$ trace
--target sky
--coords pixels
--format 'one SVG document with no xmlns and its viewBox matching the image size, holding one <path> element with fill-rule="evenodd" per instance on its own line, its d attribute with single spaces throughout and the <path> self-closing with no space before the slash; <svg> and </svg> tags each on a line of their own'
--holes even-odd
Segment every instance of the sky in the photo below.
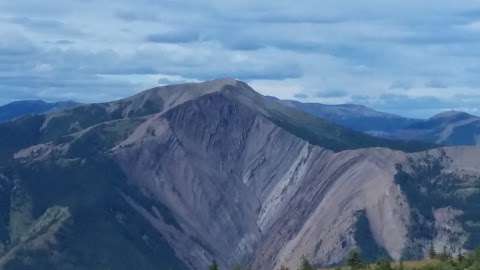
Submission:
<svg viewBox="0 0 480 270">
<path fill-rule="evenodd" d="M 119 99 L 154 86 L 229 77 L 245 81 L 261 93 L 285 99 L 332 104 L 347 103 L 363 104 L 380 110 L 412 117 L 424 118 L 445 110 L 459 110 L 480 115 L 480 0 L 269 0 L 134 0 L 0 0 L 0 104 L 23 99 L 41 99 L 49 101 L 70 100 L 81 102 L 98 102 Z"/>
</svg>

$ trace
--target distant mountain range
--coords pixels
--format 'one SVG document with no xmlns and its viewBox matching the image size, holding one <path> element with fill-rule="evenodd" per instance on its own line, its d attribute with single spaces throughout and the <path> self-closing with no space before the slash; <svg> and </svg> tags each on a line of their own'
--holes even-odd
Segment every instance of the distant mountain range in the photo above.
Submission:
<svg viewBox="0 0 480 270">
<path fill-rule="evenodd" d="M 283 100 L 272 98 L 280 102 L 285 105 L 299 109 L 303 111 L 340 125 L 375 136 L 408 141 L 415 140 L 444 145 L 480 145 L 480 117 L 461 112 L 452 111 L 439 114 L 427 120 L 406 118 L 397 115 L 380 112 L 364 106 L 352 104 L 332 105 L 328 105 L 316 103 L 302 103 L 297 101 Z"/>
<path fill-rule="evenodd" d="M 388 132 L 385 137 L 396 139 L 412 140 L 412 139 L 447 145 L 480 145 L 480 117 L 462 112 L 451 111 L 449 112 L 441 113 L 427 120 L 422 120 L 388 134 Z"/>
<path fill-rule="evenodd" d="M 398 115 L 381 112 L 362 105 L 350 104 L 331 105 L 316 103 L 303 103 L 298 101 L 286 100 L 280 100 L 274 97 L 266 97 L 266 98 L 290 107 L 295 108 L 333 123 L 374 136 L 395 140 L 414 141 L 421 141 L 441 145 L 480 145 L 480 117 L 463 112 L 452 111 L 441 113 L 426 120 L 422 119 L 407 118 Z M 5 122 L 23 116 L 27 115 L 44 113 L 73 107 L 80 104 L 71 101 L 50 103 L 39 100 L 28 100 L 26 101 L 16 101 L 0 107 L 0 123 Z"/>
<path fill-rule="evenodd" d="M 389 133 L 416 123 L 421 120 L 407 118 L 392 114 L 377 111 L 362 105 L 351 104 L 329 105 L 317 103 L 303 103 L 298 101 L 286 100 L 279 100 L 272 97 L 285 105 L 296 108 L 324 119 L 355 130 L 368 133 Z"/>
<path fill-rule="evenodd" d="M 379 258 L 408 259 L 425 257 L 431 246 L 440 251 L 444 249 L 455 252 L 471 249 L 480 243 L 479 210 L 480 149 L 472 146 L 441 147 L 428 143 L 405 142 L 371 136 L 314 116 L 284 102 L 262 96 L 243 82 L 228 79 L 153 88 L 132 97 L 113 102 L 81 105 L 65 110 L 27 116 L 0 125 L 0 269 L 60 270 L 205 269 L 215 259 L 223 270 L 242 265 L 253 269 L 279 269 L 282 264 L 295 270 L 304 255 L 316 266 L 334 265 L 343 261 L 350 251 L 358 248 L 366 259 Z"/>
<path fill-rule="evenodd" d="M 64 102 L 60 102 L 50 103 L 44 101 L 38 100 L 27 100 L 23 101 L 18 101 L 7 104 L 0 107 L 0 123 L 8 121 L 26 115 L 43 113 L 67 108 L 72 107 L 78 105 L 78 103 L 68 101 Z"/>
</svg>

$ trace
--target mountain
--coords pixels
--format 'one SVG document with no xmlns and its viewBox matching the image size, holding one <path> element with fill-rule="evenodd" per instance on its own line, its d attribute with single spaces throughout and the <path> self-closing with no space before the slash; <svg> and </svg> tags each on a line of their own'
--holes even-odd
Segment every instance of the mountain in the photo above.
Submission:
<svg viewBox="0 0 480 270">
<path fill-rule="evenodd" d="M 306 103 L 290 100 L 281 100 L 271 97 L 285 105 L 296 108 L 303 111 L 337 124 L 354 130 L 372 134 L 387 134 L 411 125 L 422 120 L 401 117 L 396 115 L 377 111 L 362 105 L 350 104 L 330 105 L 318 103 Z"/>
<path fill-rule="evenodd" d="M 26 115 L 43 113 L 51 111 L 64 109 L 78 105 L 77 103 L 73 102 L 64 102 L 48 103 L 44 101 L 38 100 L 27 100 L 25 101 L 18 101 L 7 104 L 0 107 L 0 123 L 8 121 Z"/>
<path fill-rule="evenodd" d="M 398 142 L 376 138 L 341 127 L 260 95 L 243 82 L 227 79 L 195 84 L 184 84 L 155 88 L 126 99 L 108 103 L 84 105 L 61 111 L 21 118 L 0 126 L 0 269 L 83 269 L 205 269 L 215 259 L 224 270 L 241 263 L 254 269 L 278 269 L 280 265 L 297 266 L 303 255 L 319 266 L 338 264 L 353 249 L 359 248 L 365 257 L 418 258 L 425 256 L 432 242 L 437 249 L 470 249 L 480 241 L 479 212 L 480 149 L 473 147 L 431 148 L 435 145 Z"/>
<path fill-rule="evenodd" d="M 480 145 L 480 117 L 479 117 L 462 112 L 452 111 L 448 111 L 437 115 L 427 120 L 418 122 L 391 133 L 388 137 L 393 138 L 400 138 L 410 140 L 414 139 L 434 143 L 448 145 Z"/>
<path fill-rule="evenodd" d="M 317 103 L 304 103 L 296 101 L 286 100 L 280 100 L 272 97 L 268 97 L 287 106 L 293 107 L 336 124 L 375 136 L 397 140 L 418 141 L 442 145 L 480 145 L 480 117 L 461 112 L 451 111 L 441 113 L 427 120 L 407 118 L 392 114 L 380 112 L 364 106 L 352 104 L 328 105 Z"/>
</svg>

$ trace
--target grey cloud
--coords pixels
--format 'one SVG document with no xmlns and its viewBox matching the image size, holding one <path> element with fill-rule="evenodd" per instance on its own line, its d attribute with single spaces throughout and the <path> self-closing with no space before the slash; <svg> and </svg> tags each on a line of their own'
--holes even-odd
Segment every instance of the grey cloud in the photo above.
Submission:
<svg viewBox="0 0 480 270">
<path fill-rule="evenodd" d="M 166 78 L 162 78 L 158 80 L 158 84 L 162 85 L 166 85 L 177 84 L 188 82 L 186 80 L 182 79 L 176 79 Z"/>
<path fill-rule="evenodd" d="M 297 93 L 293 95 L 295 96 L 294 97 L 298 99 L 305 99 L 309 98 L 309 95 L 308 95 L 304 93 Z"/>
<path fill-rule="evenodd" d="M 328 90 L 325 90 L 316 92 L 314 95 L 315 97 L 322 98 L 337 98 L 344 97 L 348 96 L 348 91 L 347 91 L 340 89 L 332 89 Z"/>
<path fill-rule="evenodd" d="M 75 42 L 71 40 L 69 40 L 61 39 L 63 40 L 59 40 L 55 41 L 56 44 L 63 45 L 70 45 L 75 44 Z"/>
<path fill-rule="evenodd" d="M 448 88 L 448 85 L 444 82 L 437 80 L 431 80 L 427 82 L 425 86 L 432 88 L 440 88 L 438 89 L 442 88 L 443 89 Z"/>
<path fill-rule="evenodd" d="M 219 77 L 234 77 L 245 80 L 271 80 L 273 85 L 292 82 L 304 88 L 292 87 L 291 98 L 298 94 L 294 89 L 333 89 L 320 94 L 325 97 L 353 99 L 360 103 L 372 102 L 377 107 L 404 110 L 415 107 L 418 113 L 422 107 L 433 110 L 462 104 L 445 104 L 441 97 L 415 98 L 404 96 L 381 96 L 381 93 L 405 93 L 417 86 L 441 88 L 443 93 L 469 94 L 480 87 L 478 71 L 480 41 L 478 29 L 471 25 L 480 18 L 480 3 L 466 0 L 426 1 L 400 0 L 386 1 L 369 0 L 358 2 L 347 0 L 308 0 L 301 2 L 288 0 L 274 3 L 270 1 L 169 0 L 107 1 L 16 0 L 0 2 L 0 73 L 3 83 L 0 99 L 5 100 L 17 93 L 43 97 L 59 95 L 85 97 L 98 93 L 118 97 L 131 93 L 127 88 L 138 89 L 139 85 L 130 81 L 131 76 L 152 77 L 155 84 L 162 75 L 188 79 L 201 80 Z M 466 107 L 480 104 L 475 97 L 472 102 L 458 98 Z M 27 40 L 9 35 L 13 32 L 31 39 Z"/>
<path fill-rule="evenodd" d="M 18 39 L 24 42 L 0 42 L 0 82 L 1 96 L 18 99 L 30 93 L 31 98 L 53 99 L 62 97 L 82 101 L 90 101 L 112 99 L 131 94 L 133 90 L 143 86 L 129 83 L 128 75 L 154 75 L 158 74 L 173 75 L 182 74 L 183 78 L 200 79 L 210 79 L 222 77 L 234 77 L 245 80 L 262 79 L 280 79 L 302 76 L 302 70 L 292 62 L 288 60 L 280 60 L 277 65 L 264 57 L 247 59 L 240 64 L 234 64 L 235 60 L 227 55 L 219 55 L 212 58 L 201 57 L 191 62 L 178 61 L 177 56 L 164 50 L 138 51 L 132 55 L 127 56 L 111 50 L 92 52 L 73 49 L 66 50 L 46 49 L 37 46 L 25 39 Z"/>
<path fill-rule="evenodd" d="M 8 19 L 8 22 L 15 24 L 20 25 L 26 28 L 31 29 L 37 32 L 47 32 L 56 34 L 73 35 L 77 36 L 80 35 L 84 35 L 84 33 L 80 30 L 66 24 L 60 21 L 48 19 L 37 19 L 26 17 L 14 17 Z"/>
<path fill-rule="evenodd" d="M 187 43 L 200 41 L 200 34 L 194 31 L 171 31 L 169 32 L 163 33 L 159 33 L 151 34 L 146 37 L 146 41 L 156 43 Z"/>
<path fill-rule="evenodd" d="M 389 89 L 402 89 L 407 90 L 412 88 L 413 86 L 413 82 L 407 81 L 395 81 L 390 85 Z"/>
<path fill-rule="evenodd" d="M 413 97 L 405 95 L 397 95 L 387 94 L 380 97 L 380 103 L 382 103 L 385 108 L 396 109 L 407 109 L 418 108 L 441 109 L 446 109 L 451 107 L 451 103 L 440 99 L 436 97 L 431 96 Z"/>
<path fill-rule="evenodd" d="M 115 15 L 118 19 L 129 22 L 144 21 L 150 22 L 159 21 L 159 17 L 155 14 L 154 14 L 147 12 L 140 13 L 129 11 L 119 11 L 115 12 Z"/>
</svg>

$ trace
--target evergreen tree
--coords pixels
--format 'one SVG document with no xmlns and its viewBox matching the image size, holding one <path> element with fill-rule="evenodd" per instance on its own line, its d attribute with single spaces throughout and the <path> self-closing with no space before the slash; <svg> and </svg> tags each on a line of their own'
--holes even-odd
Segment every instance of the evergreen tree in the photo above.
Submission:
<svg viewBox="0 0 480 270">
<path fill-rule="evenodd" d="M 210 264 L 209 270 L 219 270 L 219 268 L 217 262 L 214 260 L 211 265 Z"/>
<path fill-rule="evenodd" d="M 390 261 L 386 260 L 379 260 L 375 265 L 374 270 L 393 270 L 392 266 L 391 265 Z"/>
<path fill-rule="evenodd" d="M 450 255 L 448 251 L 446 246 L 444 246 L 443 249 L 442 254 L 438 257 L 440 257 L 440 260 L 444 261 L 448 261 L 446 260 L 450 259 Z"/>
<path fill-rule="evenodd" d="M 459 262 L 463 262 L 464 260 L 464 256 L 461 250 L 459 250 L 458 257 L 459 258 L 457 258 Z"/>
<path fill-rule="evenodd" d="M 351 269 L 355 270 L 360 269 L 364 267 L 364 265 L 359 252 L 356 250 L 352 250 L 354 251 L 351 251 L 347 259 L 347 264 L 350 268 Z"/>
<path fill-rule="evenodd" d="M 314 270 L 314 268 L 306 258 L 307 257 L 303 256 L 301 262 L 299 270 Z"/>
<path fill-rule="evenodd" d="M 239 264 L 237 264 L 233 266 L 232 270 L 243 270 L 242 266 Z"/>
<path fill-rule="evenodd" d="M 434 259 L 438 257 L 437 256 L 433 243 L 433 241 L 432 241 L 430 246 L 429 253 L 429 257 L 430 259 Z"/>
<path fill-rule="evenodd" d="M 400 260 L 398 269 L 400 270 L 404 270 L 404 265 L 403 260 Z"/>
</svg>

